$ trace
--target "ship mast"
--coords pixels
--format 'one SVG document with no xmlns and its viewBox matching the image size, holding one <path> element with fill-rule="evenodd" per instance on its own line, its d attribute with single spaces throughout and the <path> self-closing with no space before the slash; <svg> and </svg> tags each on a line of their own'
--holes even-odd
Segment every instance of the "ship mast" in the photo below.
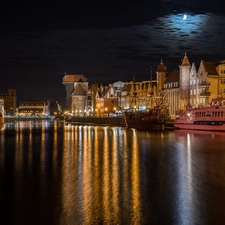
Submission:
<svg viewBox="0 0 225 225">
<path fill-rule="evenodd" d="M 152 67 L 151 65 L 150 74 L 150 84 L 149 99 L 149 104 L 150 102 L 149 106 L 151 110 L 152 107 L 152 98 L 154 94 L 152 82 Z"/>
<path fill-rule="evenodd" d="M 137 92 L 136 88 L 135 75 L 133 78 L 133 88 L 134 86 L 133 96 L 131 102 L 131 107 L 133 103 L 134 105 L 134 107 L 136 111 L 137 103 L 137 96 L 138 92 Z"/>
</svg>

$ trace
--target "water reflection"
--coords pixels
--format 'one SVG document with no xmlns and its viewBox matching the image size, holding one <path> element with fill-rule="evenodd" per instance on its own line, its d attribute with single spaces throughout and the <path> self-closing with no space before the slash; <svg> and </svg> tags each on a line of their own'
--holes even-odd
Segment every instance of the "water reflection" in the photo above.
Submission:
<svg viewBox="0 0 225 225">
<path fill-rule="evenodd" d="M 194 132 L 190 131 L 141 132 L 134 129 L 126 129 L 115 127 L 79 126 L 68 126 L 52 121 L 28 121 L 5 124 L 4 129 L 0 131 L 0 200 L 4 206 L 4 213 L 0 210 L 1 216 L 10 224 L 38 224 L 188 224 L 224 224 L 223 211 L 225 207 L 225 183 L 224 179 L 225 155 L 223 146 L 225 134 L 221 133 Z"/>
</svg>

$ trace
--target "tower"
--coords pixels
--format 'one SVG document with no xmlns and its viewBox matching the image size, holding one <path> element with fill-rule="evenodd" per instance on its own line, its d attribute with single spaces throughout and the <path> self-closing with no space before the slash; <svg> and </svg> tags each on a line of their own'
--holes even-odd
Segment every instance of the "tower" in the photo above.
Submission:
<svg viewBox="0 0 225 225">
<path fill-rule="evenodd" d="M 180 84 L 179 97 L 180 100 L 179 107 L 182 111 L 183 110 L 187 107 L 186 106 L 190 104 L 189 102 L 190 84 L 190 75 L 189 77 L 190 69 L 191 65 L 190 64 L 187 56 L 185 51 L 185 55 L 180 66 L 178 67 L 180 68 L 179 75 L 179 80 Z"/>
<path fill-rule="evenodd" d="M 164 87 L 164 85 L 166 78 L 167 70 L 163 63 L 162 58 L 161 61 L 156 72 L 158 84 L 157 91 L 158 92 L 157 95 L 160 96 L 160 94 Z"/>
<path fill-rule="evenodd" d="M 86 78 L 82 75 L 84 74 L 69 74 L 71 75 L 65 74 L 62 80 L 63 85 L 65 85 L 66 93 L 66 104 L 68 109 L 71 110 L 72 110 L 72 106 L 74 97 L 78 94 L 79 96 L 80 92 L 79 93 L 73 92 L 79 87 L 80 90 L 80 85 L 82 86 L 82 89 L 83 89 L 87 92 L 88 87 L 88 83 Z M 81 84 L 82 83 L 82 85 Z"/>
</svg>

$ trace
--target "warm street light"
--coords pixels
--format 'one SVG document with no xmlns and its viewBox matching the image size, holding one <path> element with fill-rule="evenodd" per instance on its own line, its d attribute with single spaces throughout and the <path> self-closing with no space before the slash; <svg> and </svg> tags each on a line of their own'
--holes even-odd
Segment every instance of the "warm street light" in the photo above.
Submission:
<svg viewBox="0 0 225 225">
<path fill-rule="evenodd" d="M 108 117 L 108 115 L 107 110 L 109 109 L 105 108 L 105 112 Z"/>
</svg>

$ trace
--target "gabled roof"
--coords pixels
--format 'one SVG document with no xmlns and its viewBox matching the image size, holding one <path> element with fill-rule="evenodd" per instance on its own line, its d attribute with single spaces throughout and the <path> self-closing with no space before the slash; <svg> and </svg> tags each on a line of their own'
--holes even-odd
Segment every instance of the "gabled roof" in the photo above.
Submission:
<svg viewBox="0 0 225 225">
<path fill-rule="evenodd" d="M 65 75 L 63 78 L 63 83 L 66 82 L 87 82 L 87 80 L 82 73 L 80 76 L 79 74 L 75 75 L 77 74 L 72 74 L 70 75 Z"/>
<path fill-rule="evenodd" d="M 102 96 L 105 96 L 109 90 L 110 88 L 110 86 L 109 86 L 102 92 Z"/>
<path fill-rule="evenodd" d="M 174 70 L 173 72 L 169 72 L 167 78 L 165 82 L 165 84 L 176 82 L 179 82 L 179 70 Z"/>
<path fill-rule="evenodd" d="M 86 92 L 83 87 L 82 84 L 78 83 L 75 87 L 73 92 L 72 95 L 72 96 L 76 95 L 80 95 L 85 96 L 86 94 Z"/>
<path fill-rule="evenodd" d="M 192 68 L 193 66 L 196 72 L 197 72 L 199 68 L 200 64 L 198 63 L 193 62 L 192 64 Z"/>
<path fill-rule="evenodd" d="M 203 63 L 205 70 L 208 74 L 209 75 L 218 75 L 216 68 L 217 64 L 216 62 L 204 62 L 203 60 Z"/>
</svg>

